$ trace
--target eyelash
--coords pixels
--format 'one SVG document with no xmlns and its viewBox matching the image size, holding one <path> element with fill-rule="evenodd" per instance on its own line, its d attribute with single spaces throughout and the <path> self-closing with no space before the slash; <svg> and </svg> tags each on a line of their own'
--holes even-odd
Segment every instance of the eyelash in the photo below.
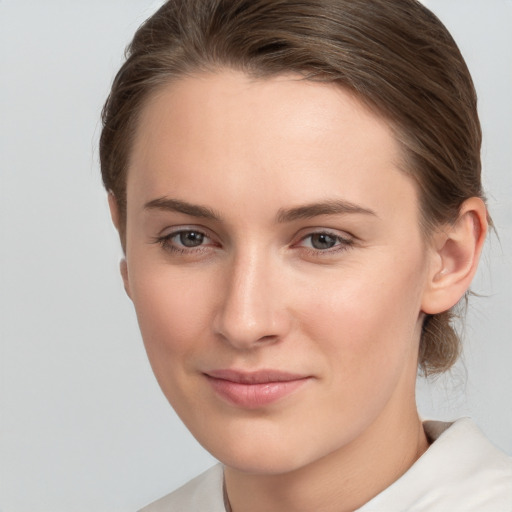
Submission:
<svg viewBox="0 0 512 512">
<path fill-rule="evenodd" d="M 347 250 L 354 245 L 354 240 L 350 238 L 346 238 L 326 230 L 311 232 L 300 238 L 299 242 L 292 245 L 300 247 L 311 256 L 316 257 L 325 257 L 339 253 Z M 207 239 L 211 238 L 205 233 L 198 229 L 182 229 L 172 232 L 166 235 L 155 238 L 154 243 L 158 244 L 166 251 L 182 255 L 190 255 L 200 253 L 208 249 L 204 244 L 193 247 L 178 246 L 172 242 L 174 238 L 187 233 L 194 233 Z M 336 245 L 326 249 L 316 249 L 312 247 L 301 246 L 300 244 L 316 235 L 320 236 L 324 235 L 333 239 Z"/>
<path fill-rule="evenodd" d="M 302 249 L 306 250 L 312 257 L 326 257 L 341 253 L 347 250 L 354 245 L 354 239 L 342 237 L 338 234 L 325 230 L 320 230 L 309 233 L 300 239 L 299 243 L 302 243 L 316 235 L 320 236 L 324 235 L 333 239 L 336 245 L 326 249 L 316 249 L 313 247 L 306 247 L 302 246 Z"/>
<path fill-rule="evenodd" d="M 156 238 L 153 242 L 158 244 L 165 250 L 173 253 L 182 254 L 196 254 L 204 251 L 207 248 L 202 244 L 195 247 L 190 247 L 188 248 L 184 246 L 180 247 L 174 244 L 172 241 L 175 237 L 185 234 L 189 233 L 194 233 L 198 235 L 202 236 L 207 239 L 210 239 L 207 234 L 202 231 L 198 229 L 180 229 L 180 230 L 172 232 L 166 235 Z"/>
</svg>

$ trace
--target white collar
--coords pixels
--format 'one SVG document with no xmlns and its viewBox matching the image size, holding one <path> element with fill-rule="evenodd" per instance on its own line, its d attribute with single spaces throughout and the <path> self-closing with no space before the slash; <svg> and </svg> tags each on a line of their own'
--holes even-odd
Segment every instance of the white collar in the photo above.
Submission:
<svg viewBox="0 0 512 512">
<path fill-rule="evenodd" d="M 501 452 L 490 443 L 470 419 L 462 418 L 451 424 L 435 421 L 424 421 L 424 428 L 428 437 L 434 441 L 430 447 L 402 477 L 358 510 L 359 512 L 512 512 L 512 459 Z"/>
</svg>

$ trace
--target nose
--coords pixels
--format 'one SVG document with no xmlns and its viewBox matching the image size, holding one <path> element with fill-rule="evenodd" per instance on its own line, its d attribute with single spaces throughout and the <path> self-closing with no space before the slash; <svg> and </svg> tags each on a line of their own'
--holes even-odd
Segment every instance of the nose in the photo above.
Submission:
<svg viewBox="0 0 512 512">
<path fill-rule="evenodd" d="M 214 319 L 214 329 L 216 334 L 221 336 L 224 340 L 238 350 L 248 350 L 265 345 L 275 343 L 282 339 L 290 329 L 291 321 L 286 298 L 286 290 L 283 286 L 280 278 L 279 265 L 269 256 L 253 250 L 252 254 L 234 256 L 232 261 L 225 271 L 222 287 L 221 300 Z"/>
</svg>

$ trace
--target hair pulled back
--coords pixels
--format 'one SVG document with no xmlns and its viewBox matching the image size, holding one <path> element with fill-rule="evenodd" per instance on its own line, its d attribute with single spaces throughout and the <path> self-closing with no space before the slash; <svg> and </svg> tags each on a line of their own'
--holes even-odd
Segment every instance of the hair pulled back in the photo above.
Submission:
<svg viewBox="0 0 512 512">
<path fill-rule="evenodd" d="M 415 0 L 169 0 L 140 27 L 126 51 L 126 60 L 116 77 L 102 113 L 103 127 L 100 143 L 101 170 L 105 187 L 115 195 L 119 207 L 121 241 L 125 248 L 126 197 L 127 170 L 138 117 L 145 102 L 156 89 L 189 74 L 232 68 L 260 78 L 295 72 L 308 80 L 333 82 L 349 90 L 374 111 L 388 120 L 403 151 L 403 171 L 415 180 L 419 192 L 422 226 L 426 236 L 437 226 L 454 221 L 464 200 L 471 197 L 483 197 L 480 176 L 481 131 L 477 111 L 476 95 L 471 77 L 460 51 L 449 33 L 436 16 Z M 426 318 L 420 344 L 419 367 L 426 374 L 439 373 L 449 368 L 456 360 L 460 350 L 460 340 L 451 323 L 453 311 Z"/>
</svg>

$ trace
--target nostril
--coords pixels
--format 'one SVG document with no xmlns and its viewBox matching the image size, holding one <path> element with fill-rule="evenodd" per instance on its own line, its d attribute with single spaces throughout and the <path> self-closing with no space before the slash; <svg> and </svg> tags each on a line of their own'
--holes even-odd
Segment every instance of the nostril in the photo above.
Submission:
<svg viewBox="0 0 512 512">
<path fill-rule="evenodd" d="M 240 350 L 250 350 L 269 345 L 276 344 L 280 339 L 280 335 L 276 334 L 266 335 L 260 336 L 254 333 L 233 333 L 217 332 L 217 334 L 220 338 L 224 342 Z"/>
<path fill-rule="evenodd" d="M 257 342 L 261 343 L 266 342 L 277 342 L 278 340 L 278 336 L 276 335 L 265 335 L 258 339 Z"/>
</svg>

